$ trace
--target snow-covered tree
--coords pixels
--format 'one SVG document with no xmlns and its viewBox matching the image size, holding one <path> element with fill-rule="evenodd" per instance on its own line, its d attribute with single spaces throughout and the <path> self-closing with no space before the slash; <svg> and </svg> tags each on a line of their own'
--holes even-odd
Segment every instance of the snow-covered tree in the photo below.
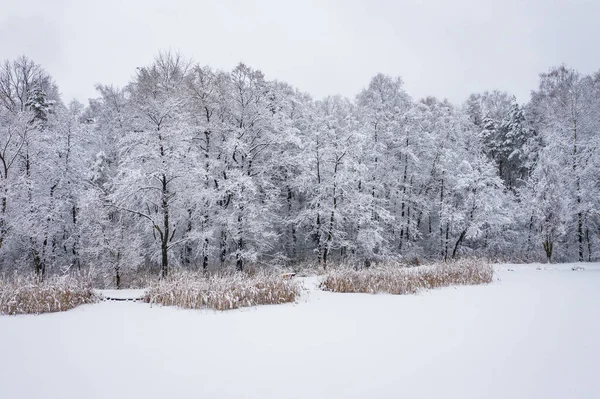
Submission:
<svg viewBox="0 0 600 399">
<path fill-rule="evenodd" d="M 600 73 L 586 76 L 561 65 L 541 75 L 539 87 L 527 104 L 519 104 L 507 92 L 493 91 L 471 95 L 461 107 L 432 97 L 414 100 L 404 91 L 402 79 L 377 74 L 353 100 L 334 95 L 317 101 L 286 83 L 268 80 L 262 72 L 241 63 L 229 72 L 189 63 L 180 55 L 168 52 L 159 54 L 149 66 L 137 68 L 131 82 L 122 88 L 98 85 L 98 96 L 86 106 L 75 102 L 65 107 L 51 78 L 40 66 L 25 57 L 0 64 L 0 269 L 32 269 L 40 276 L 75 269 L 91 270 L 107 284 L 119 287 L 136 272 L 151 272 L 166 277 L 171 267 L 205 270 L 231 267 L 248 271 L 254 267 L 315 261 L 323 266 L 342 261 L 365 266 L 389 260 L 449 259 L 476 254 L 499 259 L 560 261 L 597 259 L 600 242 Z"/>
</svg>

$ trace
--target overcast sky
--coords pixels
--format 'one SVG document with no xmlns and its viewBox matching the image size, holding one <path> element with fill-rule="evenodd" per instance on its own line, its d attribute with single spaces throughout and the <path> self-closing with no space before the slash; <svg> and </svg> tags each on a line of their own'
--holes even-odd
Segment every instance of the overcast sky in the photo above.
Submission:
<svg viewBox="0 0 600 399">
<path fill-rule="evenodd" d="M 175 49 L 199 63 L 222 69 L 231 69 L 240 61 L 263 71 L 268 78 L 285 81 L 319 98 L 332 93 L 354 97 L 377 72 L 403 77 L 407 92 L 415 98 L 432 95 L 461 104 L 471 92 L 499 89 L 515 94 L 520 101 L 527 101 L 531 90 L 536 87 L 539 73 L 563 62 L 587 74 L 600 69 L 600 52 L 598 47 L 600 35 L 600 0 L 456 0 L 452 1 L 382 0 L 347 1 L 301 0 L 293 1 L 193 0 L 2 0 L 0 15 L 0 59 L 11 59 L 24 54 L 43 66 L 56 80 L 67 103 L 72 97 L 86 103 L 88 98 L 96 96 L 94 88 L 95 83 L 125 85 L 138 67 L 149 63 L 160 49 Z"/>
</svg>

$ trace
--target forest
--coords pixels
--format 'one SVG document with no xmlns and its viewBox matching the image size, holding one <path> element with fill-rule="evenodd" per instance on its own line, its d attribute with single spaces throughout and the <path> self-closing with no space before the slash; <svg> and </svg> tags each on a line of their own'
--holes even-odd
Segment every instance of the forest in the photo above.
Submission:
<svg viewBox="0 0 600 399">
<path fill-rule="evenodd" d="M 97 85 L 97 96 L 86 104 L 62 102 L 58 85 L 42 67 L 25 56 L 0 64 L 0 273 L 32 272 L 41 277 L 77 270 L 91 271 L 103 277 L 106 285 L 120 287 L 122 276 L 143 272 L 165 277 L 174 269 L 214 270 L 318 264 L 322 267 L 343 263 L 367 267 L 384 262 L 418 263 L 472 257 L 514 262 L 586 262 L 600 259 L 600 72 L 588 76 L 561 64 L 541 74 L 528 102 L 520 105 L 512 94 L 497 90 L 471 94 L 461 105 L 433 97 L 414 99 L 403 88 L 402 78 L 377 74 L 353 100 L 339 96 L 316 99 L 287 83 L 266 79 L 262 72 L 241 63 L 231 71 L 217 70 L 194 63 L 178 53 L 160 52 L 150 65 L 136 69 L 126 87 Z"/>
</svg>

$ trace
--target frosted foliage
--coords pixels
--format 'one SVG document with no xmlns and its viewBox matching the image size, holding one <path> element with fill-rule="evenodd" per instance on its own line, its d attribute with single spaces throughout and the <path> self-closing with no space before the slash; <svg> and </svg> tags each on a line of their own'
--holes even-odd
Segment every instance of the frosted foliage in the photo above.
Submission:
<svg viewBox="0 0 600 399">
<path fill-rule="evenodd" d="M 137 68 L 125 88 L 97 85 L 98 96 L 85 105 L 61 103 L 58 87 L 42 67 L 24 57 L 0 65 L 0 272 L 27 271 L 42 277 L 81 270 L 89 271 L 96 285 L 118 287 L 131 284 L 141 275 L 168 277 L 173 268 L 207 272 L 231 268 L 240 271 L 311 263 L 325 268 L 340 263 L 363 266 L 394 262 L 448 261 L 471 256 L 517 261 L 591 261 L 599 258 L 600 147 L 600 82 L 598 74 L 586 76 L 562 66 L 543 73 L 529 103 L 520 105 L 511 94 L 499 91 L 471 95 L 462 107 L 435 98 L 413 99 L 404 91 L 402 79 L 377 74 L 354 99 L 333 96 L 317 100 L 287 84 L 267 79 L 262 72 L 241 63 L 230 72 L 194 64 L 179 54 L 161 52 L 150 65 Z"/>
</svg>

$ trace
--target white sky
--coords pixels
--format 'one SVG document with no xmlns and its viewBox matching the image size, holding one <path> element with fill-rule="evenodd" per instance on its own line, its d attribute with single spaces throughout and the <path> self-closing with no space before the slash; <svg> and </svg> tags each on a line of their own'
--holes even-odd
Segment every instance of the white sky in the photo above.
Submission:
<svg viewBox="0 0 600 399">
<path fill-rule="evenodd" d="M 536 87 L 539 73 L 564 62 L 586 74 L 600 69 L 600 22 L 600 0 L 456 0 L 452 1 L 382 0 L 331 1 L 307 0 L 288 1 L 194 0 L 0 0 L 0 59 L 11 59 L 24 54 L 43 66 L 56 80 L 67 103 L 72 97 L 86 103 L 87 98 L 96 96 L 94 83 L 125 85 L 138 67 L 148 64 L 159 50 L 170 49 L 179 51 L 198 62 L 222 69 L 231 69 L 240 61 L 263 71 L 268 78 L 285 81 L 319 98 L 332 93 L 354 97 L 377 72 L 402 77 L 409 94 L 416 98 L 432 95 L 458 103 L 464 101 L 469 94 L 497 88 L 515 94 L 520 101 L 527 101 L 531 90 Z"/>
</svg>

